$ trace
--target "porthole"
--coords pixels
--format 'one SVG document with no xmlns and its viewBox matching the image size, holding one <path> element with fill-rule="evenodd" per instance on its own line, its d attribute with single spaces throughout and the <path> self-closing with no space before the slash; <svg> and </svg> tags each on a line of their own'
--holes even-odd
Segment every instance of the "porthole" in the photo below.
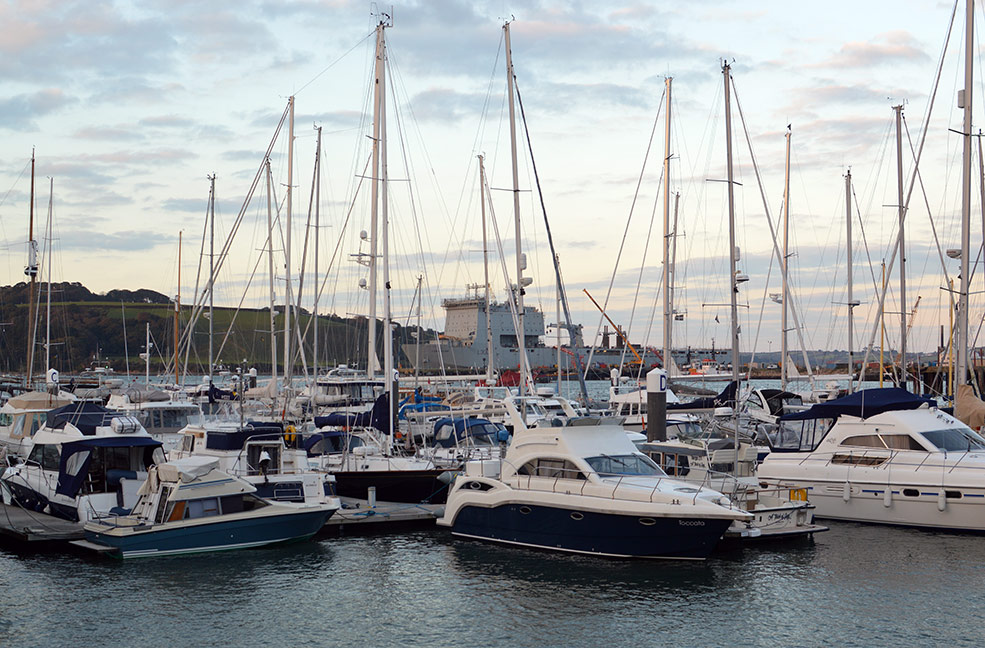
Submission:
<svg viewBox="0 0 985 648">
<path fill-rule="evenodd" d="M 944 492 L 947 499 L 962 499 L 962 494 L 960 491 L 948 490 Z"/>
<path fill-rule="evenodd" d="M 582 513 L 578 512 L 571 512 L 570 517 L 574 520 L 579 521 L 583 519 L 584 519 L 584 515 Z"/>
<path fill-rule="evenodd" d="M 652 518 L 640 518 L 639 520 L 640 524 L 644 525 L 645 526 L 652 526 L 656 524 L 656 520 Z"/>
<path fill-rule="evenodd" d="M 519 512 L 524 515 L 528 514 L 533 510 L 529 507 L 527 506 L 523 506 L 519 507 Z"/>
<path fill-rule="evenodd" d="M 902 492 L 904 496 L 909 497 L 915 497 L 919 496 L 919 489 L 905 488 Z"/>
</svg>

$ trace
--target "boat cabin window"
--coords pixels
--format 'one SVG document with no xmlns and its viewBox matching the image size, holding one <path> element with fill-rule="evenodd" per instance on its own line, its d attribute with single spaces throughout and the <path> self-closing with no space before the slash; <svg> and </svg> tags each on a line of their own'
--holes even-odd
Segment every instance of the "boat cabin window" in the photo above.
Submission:
<svg viewBox="0 0 985 648">
<path fill-rule="evenodd" d="M 878 434 L 874 434 L 870 435 L 858 435 L 846 438 L 840 445 L 847 446 L 854 446 L 865 447 L 882 448 L 886 447 Z"/>
<path fill-rule="evenodd" d="M 41 426 L 42 422 L 42 414 L 28 413 L 29 414 L 18 415 L 13 417 L 13 425 L 10 435 L 12 439 L 18 439 L 28 437 L 33 437 Z"/>
<path fill-rule="evenodd" d="M 0 425 L 5 427 L 11 425 L 13 421 L 13 416 L 9 414 L 5 413 L 0 413 Z"/>
<path fill-rule="evenodd" d="M 218 498 L 206 498 L 186 501 L 186 509 L 185 518 L 190 519 L 194 519 L 219 515 L 219 503 Z"/>
<path fill-rule="evenodd" d="M 664 471 L 648 457 L 642 454 L 627 454 L 625 455 L 604 455 L 585 458 L 588 463 L 600 476 L 627 475 L 658 476 L 665 476 Z"/>
<path fill-rule="evenodd" d="M 582 480 L 586 479 L 584 473 L 578 469 L 576 465 L 569 461 L 561 459 L 535 459 L 524 464 L 517 472 L 521 475 Z"/>
<path fill-rule="evenodd" d="M 667 421 L 667 432 L 668 438 L 673 438 L 675 434 L 677 438 L 697 438 L 703 435 L 704 432 L 700 425 L 692 421 L 681 421 L 677 422 L 671 421 Z"/>
<path fill-rule="evenodd" d="M 881 436 L 887 448 L 894 449 L 922 451 L 926 451 L 924 447 L 914 438 L 907 434 L 882 434 Z"/>
<path fill-rule="evenodd" d="M 60 461 L 60 447 L 56 444 L 38 444 L 33 447 L 28 460 L 35 463 L 45 470 L 54 471 L 58 472 Z"/>
<path fill-rule="evenodd" d="M 985 449 L 985 439 L 967 427 L 956 427 L 937 430 L 921 432 L 923 437 L 941 451 L 950 452 L 981 451 Z"/>
<path fill-rule="evenodd" d="M 191 434 L 184 434 L 182 441 L 182 451 L 189 453 L 193 451 L 194 447 L 194 436 Z"/>
<path fill-rule="evenodd" d="M 109 492 L 117 489 L 121 478 L 138 479 L 137 473 L 146 471 L 149 466 L 164 462 L 164 454 L 160 446 L 137 446 L 135 447 L 96 447 L 89 450 L 91 457 L 88 469 L 88 476 L 83 486 L 83 492 L 87 494 Z"/>
<path fill-rule="evenodd" d="M 672 453 L 661 453 L 657 452 L 650 455 L 664 471 L 668 476 L 677 476 L 682 477 L 687 475 L 690 469 L 689 464 L 689 457 L 686 455 L 679 455 Z"/>
<path fill-rule="evenodd" d="M 814 451 L 834 423 L 834 419 L 809 419 L 804 420 L 780 421 L 778 430 L 767 435 L 772 451 L 779 452 L 801 452 Z"/>
</svg>

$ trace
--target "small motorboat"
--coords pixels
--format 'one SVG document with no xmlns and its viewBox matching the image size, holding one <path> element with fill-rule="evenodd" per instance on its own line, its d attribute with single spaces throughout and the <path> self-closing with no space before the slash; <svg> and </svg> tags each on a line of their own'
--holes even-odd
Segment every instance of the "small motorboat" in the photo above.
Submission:
<svg viewBox="0 0 985 648">
<path fill-rule="evenodd" d="M 275 503 L 260 498 L 251 484 L 219 469 L 218 458 L 193 456 L 151 467 L 146 481 L 138 493 L 139 499 L 129 515 L 100 517 L 85 524 L 86 541 L 81 544 L 119 558 L 149 557 L 248 548 L 304 540 L 314 535 L 338 508 L 337 500 L 301 506 Z"/>
</svg>

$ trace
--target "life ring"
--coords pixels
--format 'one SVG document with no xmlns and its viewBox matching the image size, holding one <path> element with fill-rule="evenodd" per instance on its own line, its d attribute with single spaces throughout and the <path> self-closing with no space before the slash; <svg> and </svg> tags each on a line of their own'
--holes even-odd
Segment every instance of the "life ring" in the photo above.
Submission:
<svg viewBox="0 0 985 648">
<path fill-rule="evenodd" d="M 293 425 L 289 425 L 285 427 L 284 434 L 284 439 L 286 443 L 290 444 L 295 442 L 297 435 L 296 429 Z"/>
</svg>

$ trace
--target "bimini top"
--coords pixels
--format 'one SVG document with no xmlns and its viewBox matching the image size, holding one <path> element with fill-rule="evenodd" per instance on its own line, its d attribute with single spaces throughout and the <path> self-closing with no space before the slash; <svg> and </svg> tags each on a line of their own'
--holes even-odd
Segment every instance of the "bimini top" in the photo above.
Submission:
<svg viewBox="0 0 985 648">
<path fill-rule="evenodd" d="M 864 419 L 884 412 L 916 409 L 925 405 L 936 406 L 935 402 L 932 398 L 922 397 L 900 388 L 876 388 L 858 391 L 850 395 L 815 405 L 804 411 L 785 415 L 779 418 L 783 421 L 822 419 L 834 419 L 844 415 L 853 416 Z"/>
<path fill-rule="evenodd" d="M 98 404 L 88 401 L 78 401 L 49 411 L 46 416 L 47 426 L 53 429 L 61 429 L 65 427 L 66 423 L 70 423 L 87 436 L 95 435 L 97 427 L 108 425 L 111 419 L 123 415 L 119 412 L 114 412 Z"/>
</svg>

